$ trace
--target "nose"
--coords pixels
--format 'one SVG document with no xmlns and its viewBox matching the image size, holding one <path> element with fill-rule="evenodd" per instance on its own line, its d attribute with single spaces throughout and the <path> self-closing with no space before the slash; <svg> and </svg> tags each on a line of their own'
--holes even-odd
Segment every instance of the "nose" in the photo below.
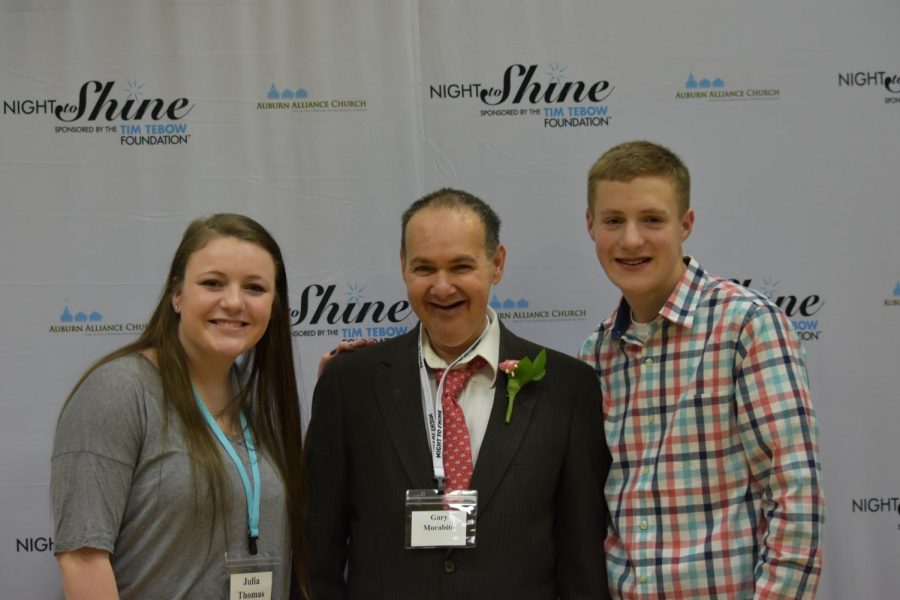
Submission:
<svg viewBox="0 0 900 600">
<path fill-rule="evenodd" d="M 644 239 L 638 224 L 633 222 L 629 222 L 625 224 L 624 229 L 619 241 L 619 244 L 623 249 L 632 250 L 639 248 L 643 245 Z"/>
<path fill-rule="evenodd" d="M 446 271 L 437 271 L 434 276 L 430 290 L 431 295 L 437 298 L 444 298 L 454 294 L 455 289 L 450 276 Z"/>
<path fill-rule="evenodd" d="M 236 285 L 229 285 L 224 288 L 221 303 L 224 308 L 231 310 L 238 310 L 242 308 L 243 304 L 243 295 L 242 297 L 240 286 Z"/>
</svg>

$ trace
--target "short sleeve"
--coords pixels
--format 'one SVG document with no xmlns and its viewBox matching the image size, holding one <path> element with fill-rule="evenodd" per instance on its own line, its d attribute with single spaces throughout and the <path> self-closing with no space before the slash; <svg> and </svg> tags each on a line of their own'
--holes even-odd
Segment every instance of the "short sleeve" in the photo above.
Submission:
<svg viewBox="0 0 900 600">
<path fill-rule="evenodd" d="M 132 475 L 140 455 L 146 421 L 144 375 L 138 362 L 144 359 L 128 357 L 105 364 L 89 375 L 65 406 L 58 421 L 51 464 L 51 500 L 55 527 L 54 544 L 56 553 L 87 547 L 101 549 L 112 553 L 130 492 Z"/>
</svg>

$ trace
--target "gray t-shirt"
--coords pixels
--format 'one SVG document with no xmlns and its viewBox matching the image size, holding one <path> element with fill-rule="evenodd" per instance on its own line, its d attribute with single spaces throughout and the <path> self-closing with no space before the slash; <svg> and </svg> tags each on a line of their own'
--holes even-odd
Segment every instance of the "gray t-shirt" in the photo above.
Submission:
<svg viewBox="0 0 900 600">
<path fill-rule="evenodd" d="M 109 362 L 93 372 L 82 384 L 61 415 L 54 442 L 51 475 L 51 495 L 55 525 L 54 545 L 57 553 L 88 547 L 109 551 L 121 599 L 172 598 L 227 599 L 228 580 L 224 552 L 247 551 L 247 512 L 244 488 L 234 463 L 220 447 L 231 490 L 228 514 L 214 515 L 204 476 L 197 477 L 196 493 L 180 421 L 173 410 L 169 410 L 169 428 L 163 436 L 164 402 L 161 381 L 154 365 L 138 353 Z M 259 554 L 269 553 L 281 560 L 273 576 L 273 599 L 287 599 L 290 573 L 290 536 L 283 483 L 273 464 L 260 451 L 261 491 Z M 246 448 L 242 443 L 233 443 L 238 454 L 250 473 Z"/>
</svg>

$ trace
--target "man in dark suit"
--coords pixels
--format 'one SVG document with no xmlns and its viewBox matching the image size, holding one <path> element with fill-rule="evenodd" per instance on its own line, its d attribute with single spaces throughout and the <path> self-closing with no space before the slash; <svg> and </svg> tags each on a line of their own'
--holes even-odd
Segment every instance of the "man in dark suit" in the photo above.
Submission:
<svg viewBox="0 0 900 600">
<path fill-rule="evenodd" d="M 464 191 L 444 189 L 416 201 L 403 215 L 400 259 L 409 299 L 421 323 L 414 332 L 334 358 L 325 368 L 316 386 L 305 454 L 309 480 L 308 530 L 310 555 L 310 584 L 313 600 L 340 598 L 441 599 L 505 599 L 608 598 L 603 546 L 608 516 L 602 490 L 611 459 L 604 439 L 599 384 L 592 370 L 572 357 L 548 350 L 544 377 L 524 384 L 516 396 L 507 422 L 509 375 L 498 366 L 506 359 L 536 358 L 542 347 L 513 335 L 488 306 L 491 287 L 502 279 L 506 250 L 499 242 L 499 220 L 490 206 Z M 444 488 L 446 474 L 447 492 L 457 488 L 478 492 L 473 545 L 424 548 L 410 542 L 407 490 Z M 441 393 L 455 368 L 473 373 L 458 396 L 448 401 Z"/>
</svg>

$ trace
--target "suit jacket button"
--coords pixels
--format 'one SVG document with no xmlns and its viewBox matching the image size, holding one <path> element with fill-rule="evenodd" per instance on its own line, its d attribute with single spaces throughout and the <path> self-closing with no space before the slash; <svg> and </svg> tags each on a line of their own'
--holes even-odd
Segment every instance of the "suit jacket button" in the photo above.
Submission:
<svg viewBox="0 0 900 600">
<path fill-rule="evenodd" d="M 453 573 L 455 570 L 455 563 L 451 560 L 445 560 L 443 565 L 444 567 L 444 571 L 449 574 L 449 573 Z"/>
</svg>

